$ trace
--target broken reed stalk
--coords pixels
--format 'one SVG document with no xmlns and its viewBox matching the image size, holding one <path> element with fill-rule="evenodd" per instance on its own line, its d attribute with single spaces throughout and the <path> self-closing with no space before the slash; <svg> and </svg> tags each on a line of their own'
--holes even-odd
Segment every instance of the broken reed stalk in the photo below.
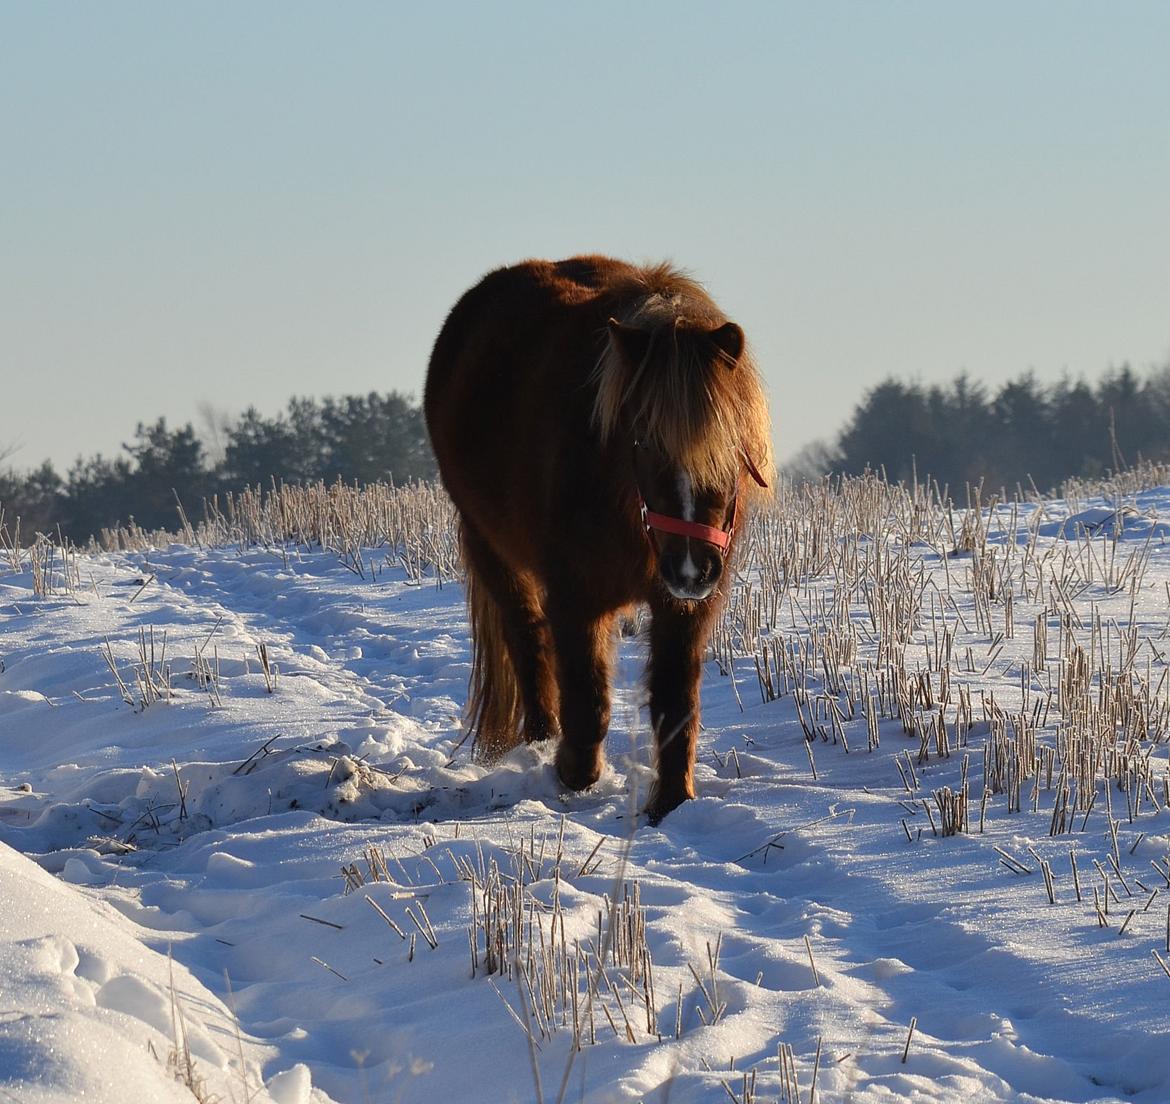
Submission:
<svg viewBox="0 0 1170 1104">
<path fill-rule="evenodd" d="M 779 1042 L 777 1050 L 777 1056 L 781 1077 L 781 1088 L 783 1095 L 784 1104 L 799 1104 L 800 1096 L 800 1089 L 798 1076 L 796 1070 L 794 1050 L 789 1043 Z"/>
<path fill-rule="evenodd" d="M 390 914 L 376 901 L 371 897 L 366 897 L 364 902 L 368 905 L 382 917 L 393 932 L 397 933 L 399 939 L 406 939 L 406 933 L 398 925 Z"/>
<path fill-rule="evenodd" d="M 316 964 L 334 975 L 343 981 L 349 982 L 349 979 L 320 958 L 316 956 L 310 956 L 311 960 Z"/>
<path fill-rule="evenodd" d="M 809 1104 L 815 1104 L 816 1098 L 816 1086 L 819 1069 L 822 1050 L 822 1036 L 818 1035 L 813 1070 L 811 1077 L 810 1091 L 809 1096 Z"/>
<path fill-rule="evenodd" d="M 917 1016 L 911 1017 L 908 1033 L 901 1060 L 902 1064 L 906 1064 L 912 1039 L 917 1023 Z"/>
<path fill-rule="evenodd" d="M 257 653 L 259 658 L 264 679 L 266 691 L 270 694 L 274 693 L 276 688 L 277 670 L 270 662 L 267 646 L 265 642 L 259 642 L 256 646 Z"/>
<path fill-rule="evenodd" d="M 134 699 L 118 670 L 113 655 L 108 636 L 104 641 L 104 645 L 101 654 L 114 678 L 123 702 L 131 706 L 135 704 Z"/>
<path fill-rule="evenodd" d="M 815 987 L 820 987 L 820 980 L 818 971 L 816 966 L 811 943 L 808 936 L 804 935 L 804 941 L 805 947 L 813 977 Z"/>
<path fill-rule="evenodd" d="M 1042 864 L 1042 869 L 1049 898 L 1051 904 L 1057 904 L 1055 892 L 1055 880 L 1052 871 L 1051 865 L 1046 859 Z"/>
</svg>

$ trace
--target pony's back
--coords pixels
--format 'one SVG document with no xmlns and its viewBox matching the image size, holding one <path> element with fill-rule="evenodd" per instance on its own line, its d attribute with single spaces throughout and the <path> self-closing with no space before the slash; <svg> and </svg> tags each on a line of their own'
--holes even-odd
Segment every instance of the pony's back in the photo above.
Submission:
<svg viewBox="0 0 1170 1104">
<path fill-rule="evenodd" d="M 528 261 L 492 272 L 458 301 L 446 320 L 433 348 L 424 396 L 424 412 L 443 481 L 462 514 L 494 532 L 509 527 L 516 531 L 516 560 L 528 558 L 534 526 L 544 524 L 543 512 L 574 478 L 572 468 L 588 467 L 593 372 L 606 346 L 608 319 L 618 307 L 622 288 L 629 286 L 637 269 L 603 257 L 582 256 L 560 262 Z"/>
</svg>

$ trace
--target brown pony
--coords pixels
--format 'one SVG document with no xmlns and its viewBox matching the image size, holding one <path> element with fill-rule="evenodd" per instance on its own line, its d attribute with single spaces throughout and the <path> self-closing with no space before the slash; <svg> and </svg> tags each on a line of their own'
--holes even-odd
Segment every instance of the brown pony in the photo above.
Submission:
<svg viewBox="0 0 1170 1104">
<path fill-rule="evenodd" d="M 559 262 L 529 261 L 492 272 L 457 302 L 435 342 L 425 388 L 425 414 L 443 481 L 459 512 L 473 645 L 469 721 L 479 755 L 491 760 L 518 743 L 560 736 L 555 762 L 561 781 L 572 790 L 583 790 L 599 779 L 610 712 L 610 666 L 616 616 L 634 603 L 647 603 L 651 613 L 648 685 L 659 772 L 645 812 L 653 824 L 695 793 L 693 774 L 699 719 L 700 669 L 708 634 L 725 589 L 721 585 L 747 505 L 771 468 L 770 424 L 763 391 L 739 326 L 728 320 L 699 285 L 669 265 L 638 267 L 602 256 L 582 256 Z"/>
</svg>

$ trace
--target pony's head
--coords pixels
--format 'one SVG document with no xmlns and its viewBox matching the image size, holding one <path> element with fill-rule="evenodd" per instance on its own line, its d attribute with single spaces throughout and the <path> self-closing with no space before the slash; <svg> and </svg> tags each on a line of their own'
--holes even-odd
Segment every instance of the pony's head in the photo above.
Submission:
<svg viewBox="0 0 1170 1104">
<path fill-rule="evenodd" d="M 667 269 L 669 292 L 660 286 L 641 299 L 622 321 L 610 319 L 607 345 L 598 366 L 594 419 L 603 440 L 628 440 L 632 476 L 640 497 L 662 584 L 678 600 L 704 600 L 717 592 L 737 517 L 766 482 L 771 469 L 771 437 L 766 401 L 740 326 L 725 319 L 699 286 Z"/>
<path fill-rule="evenodd" d="M 722 576 L 724 561 L 732 539 L 738 512 L 738 495 L 736 486 L 726 488 L 697 486 L 690 473 L 649 441 L 637 440 L 634 445 L 633 471 L 647 537 L 655 549 L 658 574 L 664 586 L 676 598 L 683 600 L 704 600 L 714 593 Z"/>
</svg>

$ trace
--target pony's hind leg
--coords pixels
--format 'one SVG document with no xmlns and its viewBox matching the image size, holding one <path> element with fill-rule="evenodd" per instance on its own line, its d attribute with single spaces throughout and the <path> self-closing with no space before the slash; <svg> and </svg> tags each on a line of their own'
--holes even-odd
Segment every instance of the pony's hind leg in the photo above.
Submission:
<svg viewBox="0 0 1170 1104">
<path fill-rule="evenodd" d="M 557 691 L 550 633 L 534 585 L 528 577 L 511 572 L 481 536 L 465 524 L 461 536 L 468 577 L 468 595 L 471 608 L 474 656 L 471 701 L 472 724 L 479 749 L 489 758 L 513 747 L 521 733 L 529 743 L 557 735 Z"/>
<path fill-rule="evenodd" d="M 582 612 L 559 603 L 548 610 L 556 648 L 562 739 L 557 752 L 556 763 L 560 780 L 572 790 L 582 790 L 596 782 L 603 766 L 603 743 L 610 720 L 610 672 L 613 642 L 613 613 L 590 618 Z"/>
</svg>

